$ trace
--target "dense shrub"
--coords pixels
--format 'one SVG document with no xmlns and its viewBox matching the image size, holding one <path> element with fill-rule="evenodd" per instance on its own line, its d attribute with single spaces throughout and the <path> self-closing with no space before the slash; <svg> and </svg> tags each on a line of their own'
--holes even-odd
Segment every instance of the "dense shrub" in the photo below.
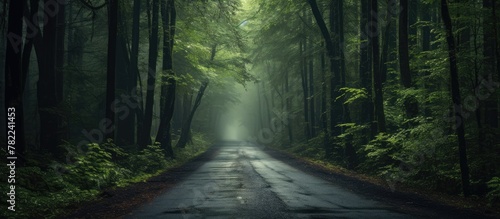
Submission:
<svg viewBox="0 0 500 219">
<path fill-rule="evenodd" d="M 127 152 L 110 141 L 99 144 L 94 143 L 86 145 L 83 149 L 67 143 L 63 145 L 69 153 L 64 163 L 54 162 L 47 164 L 47 158 L 43 156 L 34 156 L 29 158 L 27 165 L 16 169 L 16 212 L 4 211 L 0 213 L 0 218 L 8 218 L 12 216 L 16 218 L 51 218 L 59 216 L 69 208 L 83 202 L 93 200 L 102 190 L 117 187 L 122 187 L 134 182 L 143 181 L 164 171 L 168 168 L 180 165 L 208 149 L 209 143 L 200 135 L 196 133 L 193 136 L 193 144 L 187 146 L 183 149 L 175 149 L 176 159 L 167 159 L 163 150 L 159 144 L 150 145 L 137 152 Z M 1 191 L 7 191 L 8 183 L 0 182 Z M 7 175 L 7 168 L 0 168 L 0 174 Z M 8 202 L 1 202 L 0 207 L 6 210 Z"/>
</svg>

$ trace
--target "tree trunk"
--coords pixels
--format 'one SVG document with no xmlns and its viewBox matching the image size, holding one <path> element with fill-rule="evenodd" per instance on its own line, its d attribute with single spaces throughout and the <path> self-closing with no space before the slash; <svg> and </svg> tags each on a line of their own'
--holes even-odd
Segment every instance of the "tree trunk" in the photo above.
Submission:
<svg viewBox="0 0 500 219">
<path fill-rule="evenodd" d="M 325 52 L 321 53 L 320 61 L 321 63 L 321 111 L 320 116 L 321 126 L 323 133 L 324 137 L 323 140 L 323 147 L 327 156 L 332 154 L 332 149 L 329 145 L 328 119 L 327 112 L 328 114 L 327 101 L 327 92 L 326 71 L 326 65 L 325 54 L 326 50 L 325 48 Z M 324 44 L 322 41 L 322 46 L 324 49 Z"/>
<path fill-rule="evenodd" d="M 291 122 L 291 118 L 290 120 L 291 114 L 291 107 L 292 109 L 291 102 L 291 97 L 290 99 L 291 94 L 289 92 L 289 77 L 288 70 L 285 70 L 285 86 L 286 104 L 286 120 L 287 124 L 286 125 L 288 133 L 289 143 L 290 147 L 292 145 L 293 141 L 293 132 Z"/>
<path fill-rule="evenodd" d="M 366 137 L 365 142 L 371 139 L 376 132 L 376 128 L 374 122 L 372 91 L 371 60 L 371 51 L 370 42 L 367 31 L 369 17 L 370 7 L 369 0 L 361 0 L 361 4 L 360 33 L 360 64 L 359 69 L 360 87 L 366 89 L 367 93 L 367 97 L 365 101 L 362 102 L 361 107 L 360 116 L 362 124 L 368 124 L 370 128 L 365 135 Z"/>
<path fill-rule="evenodd" d="M 133 11 L 132 37 L 130 57 L 130 69 L 129 69 L 131 80 L 131 90 L 129 91 L 133 97 L 131 99 L 132 105 L 137 106 L 134 110 L 136 112 L 141 110 L 142 105 L 138 103 L 142 103 L 142 100 L 139 100 L 140 95 L 139 94 L 138 86 L 137 86 L 139 74 L 138 65 L 139 44 L 140 34 L 140 24 L 141 4 L 141 0 L 134 0 Z M 144 127 L 138 124 L 142 123 L 137 116 L 138 113 L 131 113 L 130 117 L 133 122 L 132 124 L 136 129 L 132 131 L 133 135 L 128 139 L 133 141 L 131 142 L 137 143 L 136 139 L 140 133 L 139 131 Z"/>
<path fill-rule="evenodd" d="M 183 125 L 180 138 L 176 145 L 176 147 L 180 148 L 184 148 L 188 141 L 189 134 L 192 121 L 193 118 L 196 111 L 198 107 L 201 103 L 201 100 L 208 85 L 208 81 L 204 81 L 201 85 L 196 98 L 195 101 L 194 105 L 189 115 L 188 119 Z"/>
<path fill-rule="evenodd" d="M 114 139 L 115 113 L 113 109 L 113 103 L 115 99 L 115 91 L 116 69 L 116 55 L 117 33 L 118 11 L 118 4 L 117 0 L 110 0 L 108 5 L 109 9 L 108 14 L 109 23 L 108 32 L 107 70 L 106 96 L 106 109 L 105 118 L 108 119 L 108 126 L 110 126 L 109 130 L 105 130 L 106 138 Z"/>
<path fill-rule="evenodd" d="M 334 38 L 335 40 L 333 42 L 330 32 L 327 27 L 319 9 L 316 0 L 308 0 L 308 1 L 317 24 L 321 32 L 324 41 L 326 45 L 326 49 L 330 62 L 331 85 L 330 92 L 331 94 L 330 99 L 331 109 L 330 107 L 331 123 L 331 133 L 333 138 L 341 134 L 341 129 L 336 125 L 342 123 L 343 111 L 343 107 L 341 101 L 334 101 L 340 95 L 339 91 L 341 82 L 340 75 L 340 68 L 341 62 L 339 62 L 340 58 L 340 44 L 338 36 Z M 338 23 L 335 22 L 335 18 L 336 14 L 335 12 L 336 8 L 334 2 L 330 2 L 330 28 L 332 31 L 332 33 L 338 33 L 337 29 Z M 333 151 L 331 147 L 325 150 L 325 155 L 327 158 L 331 157 Z"/>
<path fill-rule="evenodd" d="M 391 11 L 393 6 L 389 3 L 387 4 L 386 13 L 386 20 L 384 32 L 382 38 L 382 48 L 380 66 L 381 70 L 380 71 L 382 79 L 382 83 L 385 83 L 387 79 L 388 64 L 387 63 L 389 56 L 390 47 L 391 41 L 391 33 L 393 29 L 393 27 L 392 22 L 393 24 L 392 14 L 393 12 Z"/>
<path fill-rule="evenodd" d="M 57 35 L 57 16 L 48 16 L 46 24 L 43 29 L 43 37 L 35 47 L 39 64 L 39 79 L 37 87 L 38 109 L 40 121 L 40 144 L 41 148 L 53 153 L 57 156 L 61 155 L 61 151 L 57 148 L 61 143 L 61 127 L 63 123 L 62 118 L 62 114 L 60 106 L 62 99 L 59 98 L 63 95 L 57 94 L 62 90 L 60 87 L 59 80 L 61 77 L 57 75 L 56 69 Z M 53 8 L 49 0 L 44 0 L 45 11 L 58 11 Z M 41 36 L 39 35 L 34 38 Z"/>
<path fill-rule="evenodd" d="M 495 74 L 496 70 L 495 60 L 495 56 L 496 40 L 494 31 L 496 26 L 495 19 L 492 15 L 493 15 L 494 5 L 495 4 L 493 0 L 483 0 L 483 8 L 490 10 L 485 14 L 484 19 L 483 29 L 484 37 L 483 36 L 484 43 L 483 54 L 484 58 L 483 65 L 483 73 L 482 77 L 487 78 L 492 77 L 493 81 L 497 81 L 496 78 L 497 74 Z M 486 99 L 484 104 L 482 105 L 484 109 L 484 124 L 490 127 L 495 128 L 499 128 L 498 117 L 498 104 L 496 95 L 492 95 L 487 99 Z"/>
<path fill-rule="evenodd" d="M 342 53 L 340 45 L 342 43 L 344 43 L 340 41 L 340 31 L 342 24 L 339 16 L 341 11 L 339 2 L 342 0 L 330 1 L 329 16 L 330 33 L 332 34 L 333 39 L 331 44 L 332 46 L 331 50 L 332 50 L 330 58 L 330 70 L 331 74 L 330 87 L 330 101 L 331 109 L 330 107 L 331 126 L 331 136 L 335 138 L 340 135 L 342 131 L 338 124 L 343 123 L 344 111 L 344 107 L 341 100 L 337 100 L 337 97 L 341 95 L 340 90 L 342 83 L 342 74 L 343 68 L 341 58 L 342 60 Z"/>
<path fill-rule="evenodd" d="M 147 83 L 147 88 L 144 117 L 143 129 L 140 136 L 139 143 L 139 147 L 143 148 L 151 144 L 151 134 L 153 111 L 154 98 L 155 90 L 156 72 L 158 53 L 158 42 L 159 20 L 158 16 L 159 0 L 153 0 L 152 5 L 152 19 L 151 32 L 149 46 L 148 76 Z"/>
<path fill-rule="evenodd" d="M 372 72 L 374 93 L 375 97 L 374 100 L 374 114 L 376 117 L 377 125 L 377 129 L 378 133 L 386 131 L 385 118 L 384 108 L 383 101 L 383 90 L 382 79 L 380 74 L 379 43 L 378 35 L 379 29 L 378 24 L 379 24 L 377 16 L 370 16 L 370 32 L 372 35 L 371 46 L 372 44 Z M 378 14 L 378 0 L 371 0 L 371 9 L 373 14 Z"/>
<path fill-rule="evenodd" d="M 114 104 L 114 110 L 116 114 L 115 129 L 115 141 L 117 145 L 134 145 L 135 125 L 135 114 L 132 104 L 136 104 L 134 98 L 129 98 L 130 93 L 133 88 L 133 81 L 137 82 L 132 75 L 131 70 L 132 69 L 130 60 L 128 54 L 127 46 L 125 37 L 123 35 L 119 35 L 116 42 L 117 46 L 116 51 L 116 76 L 115 97 L 118 97 L 116 102 Z"/>
<path fill-rule="evenodd" d="M 23 26 L 23 12 L 26 6 L 26 0 L 11 0 L 9 3 L 9 8 L 7 30 L 7 38 L 5 60 L 5 110 L 7 126 L 7 145 L 15 148 L 7 148 L 10 156 L 18 158 L 17 165 L 22 166 L 25 162 L 24 156 L 26 142 L 25 141 L 25 136 L 23 94 L 23 85 L 26 78 L 23 78 L 22 69 L 22 55 L 21 51 L 22 46 Z M 14 151 L 15 153 L 11 155 L 10 150 Z"/>
<path fill-rule="evenodd" d="M 409 0 L 408 15 L 408 32 L 411 37 L 410 42 L 411 45 L 416 45 L 417 43 L 416 37 L 417 35 L 417 28 L 415 25 L 418 21 L 418 14 L 420 3 L 419 1 Z"/>
<path fill-rule="evenodd" d="M 162 5 L 163 35 L 163 59 L 162 74 L 161 97 L 161 104 L 160 126 L 155 140 L 161 144 L 165 151 L 167 156 L 174 157 L 171 140 L 171 122 L 175 106 L 176 86 L 175 73 L 173 70 L 173 52 L 176 18 L 176 13 L 174 0 L 165 0 L 168 2 L 162 1 Z"/>
<path fill-rule="evenodd" d="M 408 0 L 401 0 L 400 5 L 401 11 L 399 19 L 399 51 L 400 71 L 400 75 L 401 83 L 406 90 L 412 87 L 412 76 L 410 68 L 409 59 L 409 48 L 408 41 L 409 43 L 408 30 L 409 28 L 408 23 L 409 9 Z M 416 116 L 418 112 L 418 108 L 417 101 L 414 97 L 405 97 L 404 104 L 407 118 L 412 118 Z"/>
<path fill-rule="evenodd" d="M 441 11 L 443 22 L 445 26 L 446 30 L 446 37 L 448 46 L 448 50 L 450 66 L 451 94 L 452 99 L 454 106 L 455 124 L 456 132 L 458 139 L 459 154 L 461 174 L 463 194 L 467 198 L 470 194 L 469 168 L 467 160 L 466 145 L 464 122 L 465 122 L 460 110 L 462 106 L 461 103 L 461 98 L 459 84 L 459 77 L 458 73 L 456 51 L 455 40 L 453 34 L 452 23 L 449 12 L 447 0 L 441 0 Z"/>
<path fill-rule="evenodd" d="M 310 120 L 310 137 L 313 138 L 316 136 L 316 127 L 315 120 L 316 122 L 315 113 L 315 106 L 314 95 L 315 97 L 314 90 L 314 64 L 313 60 L 312 52 L 314 49 L 313 43 L 312 36 L 310 36 L 309 41 L 309 51 L 310 57 L 308 61 L 308 65 L 309 79 L 308 78 L 309 86 L 309 98 L 308 98 L 310 110 L 309 111 L 310 117 L 309 122 Z"/>
<path fill-rule="evenodd" d="M 300 44 L 299 49 L 300 47 L 299 55 L 301 58 L 301 78 L 303 94 L 303 106 L 304 124 L 305 122 L 304 130 L 306 139 L 309 140 L 311 137 L 309 122 L 309 107 L 308 103 L 309 91 L 307 87 L 308 86 L 306 61 L 305 54 L 305 48 L 306 46 L 305 39 L 300 40 Z"/>
</svg>

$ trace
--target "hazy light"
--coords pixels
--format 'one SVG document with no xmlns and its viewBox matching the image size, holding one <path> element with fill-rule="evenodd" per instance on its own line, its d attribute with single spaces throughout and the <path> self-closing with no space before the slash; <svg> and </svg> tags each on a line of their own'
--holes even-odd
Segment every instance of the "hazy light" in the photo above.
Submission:
<svg viewBox="0 0 500 219">
<path fill-rule="evenodd" d="M 235 124 L 230 124 L 226 125 L 226 126 L 222 136 L 223 140 L 241 140 L 238 135 L 238 127 L 235 126 Z"/>
<path fill-rule="evenodd" d="M 222 116 L 219 123 L 218 128 L 218 137 L 222 140 L 233 140 L 244 141 L 248 140 L 252 136 L 253 136 L 252 132 L 258 119 L 258 104 L 254 104 L 257 100 L 256 92 L 255 85 L 251 84 L 245 88 L 241 85 L 235 92 L 238 94 L 240 102 L 233 105 L 229 106 L 226 112 Z"/>
</svg>

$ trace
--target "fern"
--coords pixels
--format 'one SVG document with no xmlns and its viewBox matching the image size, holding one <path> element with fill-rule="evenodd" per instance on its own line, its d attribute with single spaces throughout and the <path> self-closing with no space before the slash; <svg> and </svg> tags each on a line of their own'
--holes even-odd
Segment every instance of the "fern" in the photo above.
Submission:
<svg viewBox="0 0 500 219">
<path fill-rule="evenodd" d="M 342 93 L 334 100 L 336 101 L 341 100 L 339 99 L 345 98 L 344 104 L 346 104 L 348 105 L 358 101 L 366 100 L 368 98 L 368 94 L 365 88 L 356 88 L 344 87 L 339 89 Z"/>
<path fill-rule="evenodd" d="M 496 202 L 500 201 L 500 177 L 494 177 L 489 181 L 488 180 L 487 185 L 490 190 L 487 195 L 487 196 L 491 203 L 492 202 Z"/>
</svg>

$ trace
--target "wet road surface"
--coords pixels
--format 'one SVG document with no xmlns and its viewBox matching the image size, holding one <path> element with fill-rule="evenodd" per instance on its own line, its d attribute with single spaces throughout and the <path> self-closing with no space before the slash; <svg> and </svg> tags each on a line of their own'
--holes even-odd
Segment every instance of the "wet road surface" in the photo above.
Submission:
<svg viewBox="0 0 500 219">
<path fill-rule="evenodd" d="M 225 142 L 220 146 L 219 151 L 213 159 L 207 162 L 177 185 L 164 193 L 126 217 L 127 218 L 414 218 L 414 216 L 399 212 L 395 208 L 359 195 L 331 183 L 298 170 L 268 155 L 258 147 L 244 142 Z"/>
</svg>

